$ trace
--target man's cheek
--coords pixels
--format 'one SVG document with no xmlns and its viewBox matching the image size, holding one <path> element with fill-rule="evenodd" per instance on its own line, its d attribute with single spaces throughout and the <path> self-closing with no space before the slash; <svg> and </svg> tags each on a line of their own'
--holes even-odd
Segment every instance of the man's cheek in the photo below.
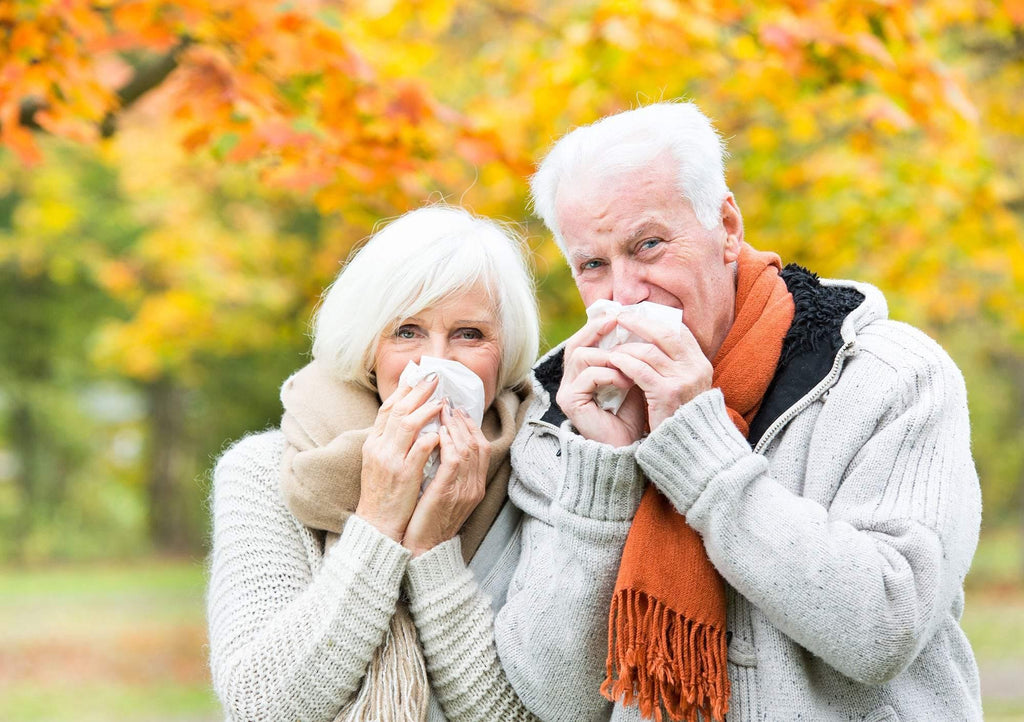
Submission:
<svg viewBox="0 0 1024 722">
<path fill-rule="evenodd" d="M 577 288 L 585 307 L 588 307 L 598 300 L 611 300 L 611 288 L 605 289 L 603 284 L 577 276 L 575 279 Z"/>
</svg>

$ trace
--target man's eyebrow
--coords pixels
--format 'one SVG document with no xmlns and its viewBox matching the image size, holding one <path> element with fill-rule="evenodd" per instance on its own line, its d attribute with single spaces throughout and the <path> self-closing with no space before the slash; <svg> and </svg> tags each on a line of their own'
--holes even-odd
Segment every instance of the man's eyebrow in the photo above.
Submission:
<svg viewBox="0 0 1024 722">
<path fill-rule="evenodd" d="M 587 249 L 573 250 L 569 254 L 570 264 L 574 266 L 581 262 L 594 258 L 594 255 Z"/>
<path fill-rule="evenodd" d="M 623 246 L 629 245 L 637 241 L 642 240 L 650 235 L 652 230 L 658 231 L 654 235 L 661 235 L 661 224 L 653 220 L 645 220 L 636 227 L 626 238 L 623 242 Z"/>
<path fill-rule="evenodd" d="M 663 235 L 664 233 L 662 224 L 653 219 L 646 219 L 639 224 L 632 232 L 619 243 L 619 247 L 625 248 L 636 242 L 652 235 Z M 597 257 L 588 249 L 584 248 L 573 251 L 569 253 L 569 259 L 572 265 L 574 266 L 580 263 Z"/>
</svg>

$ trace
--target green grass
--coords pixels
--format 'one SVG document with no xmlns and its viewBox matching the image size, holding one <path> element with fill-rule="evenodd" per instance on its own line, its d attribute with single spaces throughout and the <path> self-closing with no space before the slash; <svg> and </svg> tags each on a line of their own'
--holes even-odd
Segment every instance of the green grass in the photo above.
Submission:
<svg viewBox="0 0 1024 722">
<path fill-rule="evenodd" d="M 60 721 L 93 722 L 129 721 L 136 722 L 218 722 L 223 719 L 213 702 L 206 686 L 167 684 L 130 685 L 113 682 L 69 685 L 16 684 L 11 688 L 4 687 L 0 709 L 0 719 L 28 722 L 56 722 Z"/>
<path fill-rule="evenodd" d="M 0 719 L 27 722 L 213 722 L 224 718 L 209 687 L 203 597 L 205 574 L 200 563 L 154 560 L 120 565 L 57 566 L 38 569 L 0 569 L 0 685 Z"/>
<path fill-rule="evenodd" d="M 961 622 L 979 662 L 985 661 L 1019 660 L 1024 666 L 1024 593 L 1020 590 L 994 590 L 976 589 L 968 593 L 963 617 Z M 1022 694 L 1024 694 L 1024 676 L 1022 679 Z"/>
<path fill-rule="evenodd" d="M 968 590 L 962 625 L 971 643 L 980 670 L 985 718 L 988 722 L 1007 722 L 1024 720 L 1024 618 L 1024 592 L 1019 588 L 998 587 L 990 589 L 974 587 Z"/>
<path fill-rule="evenodd" d="M 0 568 L 0 720 L 34 722 L 219 722 L 224 717 L 209 687 L 203 598 L 205 574 L 200 562 L 155 560 L 122 564 L 47 567 L 38 569 Z M 1024 618 L 1024 586 L 1021 579 L 1021 546 L 1017 530 L 994 530 L 984 534 L 968 584 L 963 626 L 971 640 L 981 670 L 986 720 L 996 722 L 1024 721 Z"/>
<path fill-rule="evenodd" d="M 74 597 L 80 599 L 92 596 L 109 596 L 121 593 L 150 595 L 154 593 L 169 593 L 173 595 L 202 596 L 205 583 L 204 572 L 200 561 L 151 560 L 124 564 L 103 564 L 74 566 L 56 565 L 33 569 L 0 569 L 0 581 L 12 596 L 26 598 L 57 595 Z"/>
<path fill-rule="evenodd" d="M 994 528 L 983 528 L 981 538 L 967 580 L 967 588 L 1002 586 L 1017 588 L 1024 587 L 1024 526 L 1016 525 L 1008 525 Z"/>
</svg>

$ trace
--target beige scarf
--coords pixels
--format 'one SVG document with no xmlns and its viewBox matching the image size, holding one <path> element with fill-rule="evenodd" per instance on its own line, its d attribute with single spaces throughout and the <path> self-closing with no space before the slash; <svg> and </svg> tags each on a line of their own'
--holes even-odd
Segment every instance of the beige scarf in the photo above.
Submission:
<svg viewBox="0 0 1024 722">
<path fill-rule="evenodd" d="M 280 391 L 284 410 L 281 426 L 287 442 L 282 461 L 281 492 L 290 511 L 307 527 L 326 532 L 325 553 L 337 540 L 349 516 L 354 512 L 359 500 L 361 472 L 361 450 L 376 417 L 380 404 L 375 393 L 353 383 L 337 381 L 325 366 L 314 360 L 287 380 Z M 425 720 L 430 691 L 424 661 L 414 625 L 403 602 L 399 603 L 383 642 L 376 651 L 356 698 L 339 713 L 337 721 L 387 720 L 418 722 Z M 482 429 L 492 448 L 485 495 L 461 529 L 462 557 L 469 562 L 506 500 L 510 469 L 509 448 L 527 406 L 516 392 L 500 392 L 483 418 Z"/>
</svg>

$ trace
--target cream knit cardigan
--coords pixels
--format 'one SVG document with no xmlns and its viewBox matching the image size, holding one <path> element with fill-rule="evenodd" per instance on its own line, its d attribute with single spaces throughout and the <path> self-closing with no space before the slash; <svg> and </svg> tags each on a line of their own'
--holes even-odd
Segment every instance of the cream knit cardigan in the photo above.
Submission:
<svg viewBox="0 0 1024 722">
<path fill-rule="evenodd" d="M 495 636 L 504 669 L 524 702 L 544 720 L 639 720 L 637 709 L 607 702 L 597 691 L 605 675 L 608 608 L 621 552 L 646 477 L 660 489 L 703 537 L 709 557 L 728 584 L 730 722 L 858 720 L 864 722 L 905 720 L 970 722 L 981 718 L 979 679 L 970 646 L 959 624 L 964 602 L 962 587 L 976 544 L 981 511 L 978 481 L 971 456 L 967 407 L 962 376 L 942 349 L 918 330 L 887 320 L 882 294 L 866 284 L 852 284 L 866 300 L 846 318 L 841 330 L 843 344 L 830 375 L 783 416 L 789 422 L 769 429 L 754 451 L 730 421 L 720 391 L 709 390 L 684 406 L 640 443 L 620 450 L 581 438 L 566 421 L 558 428 L 540 419 L 554 399 L 536 382 L 534 400 L 512 449 L 511 499 L 525 511 L 521 560 L 495 624 Z"/>
<path fill-rule="evenodd" d="M 427 718 L 475 721 L 532 719 L 509 686 L 494 650 L 492 609 L 473 574 L 463 561 L 458 536 L 413 560 L 404 548 L 355 515 L 348 520 L 337 543 L 324 556 L 318 539 L 289 512 L 281 497 L 279 472 L 285 440 L 278 430 L 243 438 L 224 454 L 215 468 L 213 498 L 213 547 L 207 598 L 211 668 L 215 690 L 229 719 L 238 722 L 330 722 L 359 687 L 373 653 L 385 634 L 401 590 L 405 592 L 424 652 L 433 696 Z M 510 567 L 514 560 L 497 558 L 517 549 L 518 536 L 503 541 L 492 557 Z"/>
</svg>

